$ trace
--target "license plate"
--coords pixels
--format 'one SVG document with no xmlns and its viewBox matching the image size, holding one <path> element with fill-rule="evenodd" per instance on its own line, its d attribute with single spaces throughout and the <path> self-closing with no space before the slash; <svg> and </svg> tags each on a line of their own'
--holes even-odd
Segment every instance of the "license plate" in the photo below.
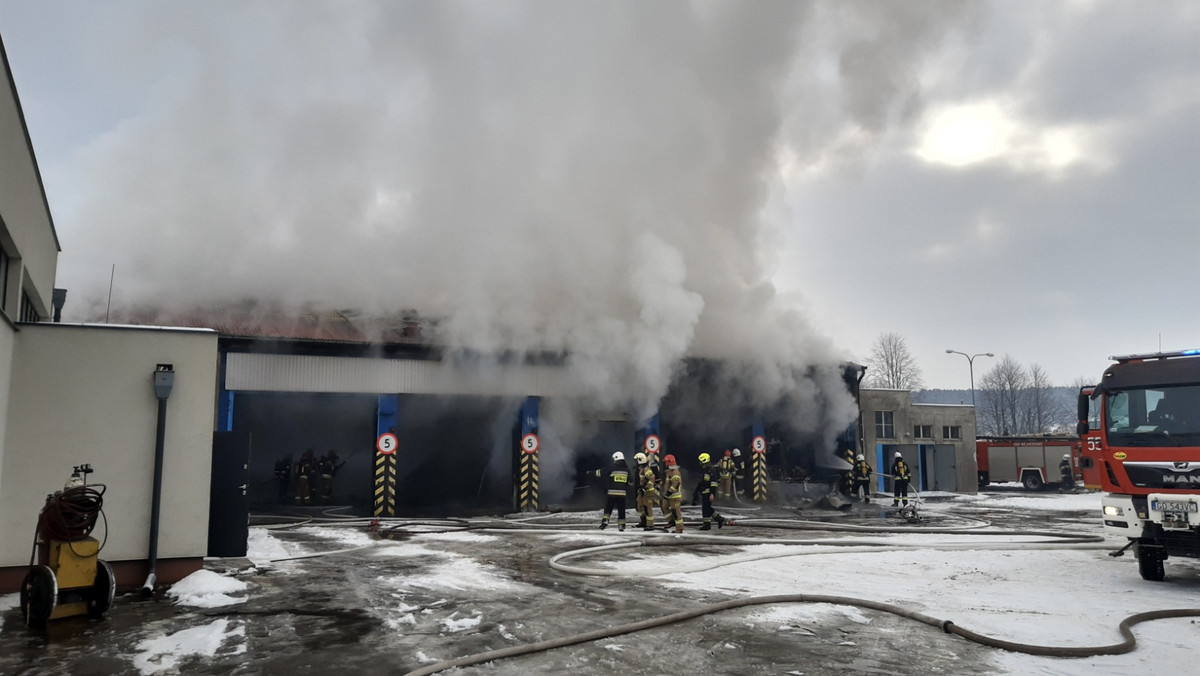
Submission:
<svg viewBox="0 0 1200 676">
<path fill-rule="evenodd" d="M 1182 513 L 1197 513 L 1200 509 L 1200 504 L 1190 501 L 1180 501 L 1156 500 L 1151 503 L 1151 508 L 1156 511 Z"/>
</svg>

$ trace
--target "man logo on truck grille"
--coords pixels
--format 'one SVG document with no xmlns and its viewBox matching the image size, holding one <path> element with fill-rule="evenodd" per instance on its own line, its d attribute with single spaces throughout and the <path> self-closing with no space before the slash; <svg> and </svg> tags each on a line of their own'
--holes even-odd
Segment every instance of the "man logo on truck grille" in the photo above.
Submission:
<svg viewBox="0 0 1200 676">
<path fill-rule="evenodd" d="M 1175 469 L 1180 470 L 1189 470 L 1189 462 L 1174 462 L 1173 464 Z"/>
</svg>

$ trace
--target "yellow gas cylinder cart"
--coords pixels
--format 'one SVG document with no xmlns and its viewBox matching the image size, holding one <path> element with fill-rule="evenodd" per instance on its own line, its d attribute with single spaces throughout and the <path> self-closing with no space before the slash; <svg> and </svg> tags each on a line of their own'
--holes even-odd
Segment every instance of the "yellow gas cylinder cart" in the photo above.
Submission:
<svg viewBox="0 0 1200 676">
<path fill-rule="evenodd" d="M 115 577 L 108 563 L 97 558 L 102 545 L 90 535 L 102 510 L 103 484 L 86 485 L 86 475 L 93 471 L 89 464 L 76 467 L 64 489 L 49 495 L 39 516 L 36 540 L 29 570 L 20 588 L 20 610 L 27 626 L 40 627 L 49 620 L 85 614 L 95 618 L 101 617 L 110 606 L 115 594 Z"/>
</svg>

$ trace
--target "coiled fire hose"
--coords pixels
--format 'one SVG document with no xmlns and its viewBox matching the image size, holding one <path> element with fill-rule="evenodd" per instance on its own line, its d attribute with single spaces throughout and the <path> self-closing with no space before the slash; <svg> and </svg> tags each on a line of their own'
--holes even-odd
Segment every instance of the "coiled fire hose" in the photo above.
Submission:
<svg viewBox="0 0 1200 676">
<path fill-rule="evenodd" d="M 103 495 L 107 487 L 103 484 L 92 484 L 81 486 L 75 486 L 49 496 L 38 518 L 37 534 L 31 554 L 30 565 L 36 560 L 37 543 L 39 538 L 44 542 L 54 541 L 73 542 L 82 540 L 90 535 L 96 524 L 98 516 L 102 515 Z M 106 527 L 105 540 L 108 536 Z"/>
</svg>

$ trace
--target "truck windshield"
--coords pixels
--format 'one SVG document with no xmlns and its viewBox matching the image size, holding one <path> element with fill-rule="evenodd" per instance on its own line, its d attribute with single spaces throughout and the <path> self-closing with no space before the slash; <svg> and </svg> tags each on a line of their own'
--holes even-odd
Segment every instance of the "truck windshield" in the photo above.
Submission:
<svg viewBox="0 0 1200 676">
<path fill-rule="evenodd" d="M 1105 420 L 1109 446 L 1189 446 L 1200 445 L 1200 385 L 1189 385 L 1157 388 L 1137 389 L 1109 392 L 1105 398 Z"/>
</svg>

